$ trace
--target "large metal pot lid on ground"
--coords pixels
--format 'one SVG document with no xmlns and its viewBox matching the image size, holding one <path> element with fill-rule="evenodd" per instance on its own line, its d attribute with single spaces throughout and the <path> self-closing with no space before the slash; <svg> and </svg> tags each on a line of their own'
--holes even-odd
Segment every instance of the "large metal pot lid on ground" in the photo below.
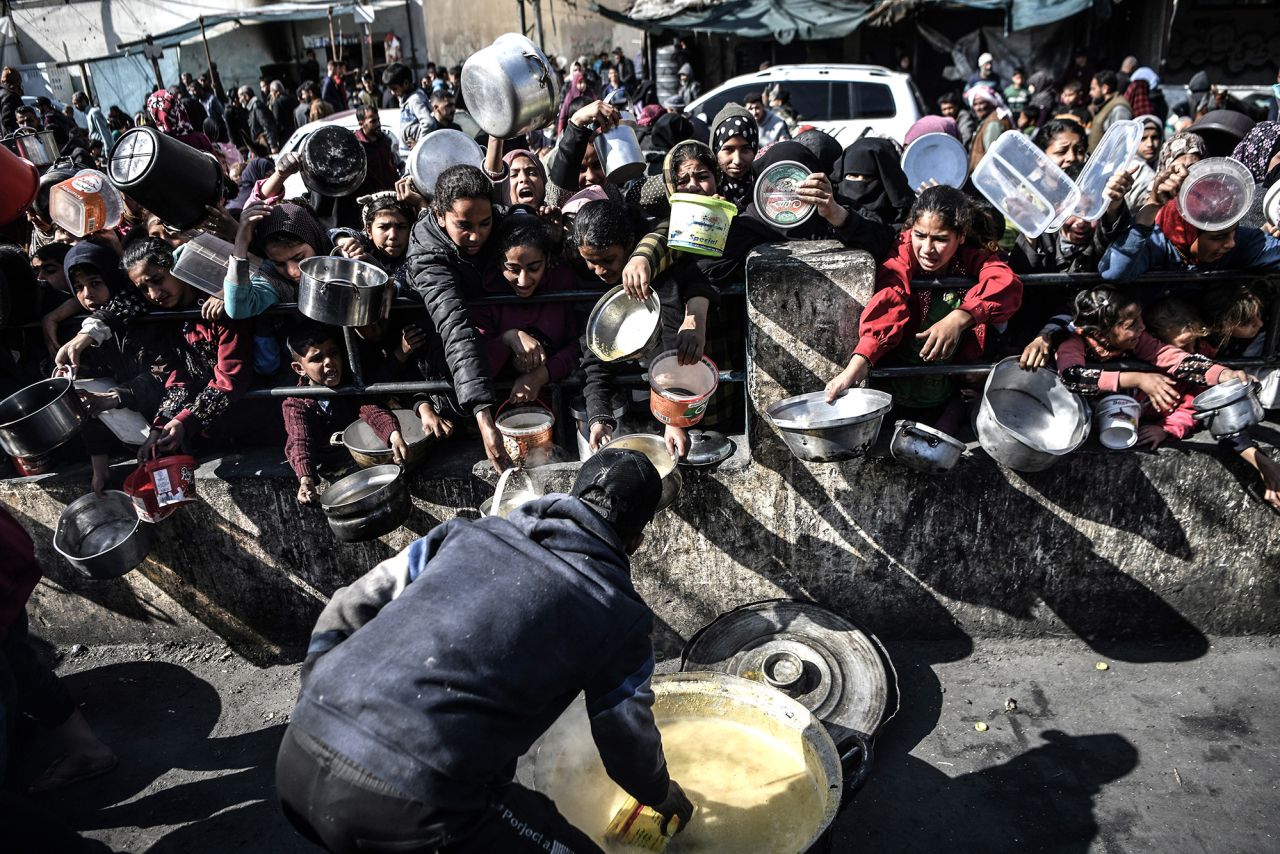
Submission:
<svg viewBox="0 0 1280 854">
<path fill-rule="evenodd" d="M 811 603 L 781 599 L 751 603 L 724 614 L 697 632 L 682 651 L 681 671 L 719 671 L 770 685 L 797 700 L 822 721 L 839 746 L 853 733 L 870 738 L 897 712 L 896 671 L 879 641 L 837 614 Z M 886 715 L 891 691 L 894 696 L 894 709 Z"/>
</svg>

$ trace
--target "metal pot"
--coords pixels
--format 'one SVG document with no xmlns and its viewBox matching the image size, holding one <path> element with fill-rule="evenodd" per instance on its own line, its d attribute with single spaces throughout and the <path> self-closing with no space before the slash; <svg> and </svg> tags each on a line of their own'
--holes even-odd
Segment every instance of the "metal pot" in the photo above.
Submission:
<svg viewBox="0 0 1280 854">
<path fill-rule="evenodd" d="M 208 218 L 207 207 L 217 205 L 222 201 L 223 169 L 212 154 L 199 150 L 153 128 L 141 127 L 125 131 L 111 150 L 107 171 L 111 184 L 157 216 L 167 225 L 179 230 L 191 228 Z"/>
<path fill-rule="evenodd" d="M 333 532 L 338 539 L 345 541 L 362 541 L 385 535 L 401 526 L 408 517 L 411 507 L 403 468 L 393 465 L 381 465 L 362 470 L 337 481 L 323 493 L 321 504 Z"/>
<path fill-rule="evenodd" d="M 515 137 L 545 126 L 555 121 L 560 103 L 558 80 L 549 60 L 539 47 L 526 37 L 517 33 L 508 33 L 498 37 L 492 44 L 471 55 L 462 67 L 461 82 L 464 99 L 476 123 L 489 135 L 504 139 Z"/>
<path fill-rule="evenodd" d="M 1196 396 L 1193 400 L 1195 411 L 1194 418 L 1207 424 L 1214 438 L 1224 438 L 1236 435 L 1263 420 L 1264 410 L 1259 399 L 1260 384 L 1253 382 L 1242 382 L 1237 379 L 1219 384 Z"/>
<path fill-rule="evenodd" d="M 63 444 L 77 433 L 85 416 L 82 404 L 74 386 L 74 374 L 66 376 L 57 376 L 27 386 L 0 402 L 0 445 L 8 455 L 19 457 L 39 456 Z"/>
<path fill-rule="evenodd" d="M 301 174 L 303 182 L 308 189 L 321 195 L 336 197 L 346 196 L 356 191 L 364 183 L 367 172 L 367 160 L 364 148 L 352 130 L 336 124 L 327 124 L 310 133 L 300 144 Z"/>
<path fill-rule="evenodd" d="M 1015 471 L 1032 472 L 1046 469 L 1059 459 L 1079 447 L 1088 438 L 1090 427 L 1089 410 L 1083 399 L 1069 391 L 1055 372 L 1044 368 L 1026 371 L 1019 367 L 1017 356 L 1000 361 L 992 370 L 988 378 L 976 420 L 976 427 L 981 446 L 995 460 Z"/>
<path fill-rule="evenodd" d="M 298 310 L 304 315 L 319 322 L 339 326 L 365 326 L 378 319 L 382 301 L 382 290 L 389 278 L 386 272 L 369 263 L 336 256 L 315 256 L 300 262 L 301 274 L 298 295 Z"/>
<path fill-rule="evenodd" d="M 408 158 L 408 172 L 417 191 L 429 198 L 434 195 L 436 184 L 441 173 L 454 165 L 471 165 L 481 169 L 484 161 L 484 151 L 471 137 L 459 130 L 444 129 L 435 131 L 422 137 L 413 147 Z"/>
<path fill-rule="evenodd" d="M 337 447 L 345 447 L 355 462 L 363 468 L 389 464 L 393 463 L 391 448 L 386 443 L 381 441 L 371 427 L 362 420 L 358 419 L 341 432 L 335 433 L 330 437 L 330 445 Z M 407 470 L 415 467 L 425 459 L 428 449 L 432 443 L 423 431 L 420 418 L 413 411 L 398 409 L 391 413 L 396 417 L 401 435 L 407 446 L 407 453 L 404 465 Z"/>
<path fill-rule="evenodd" d="M 661 337 L 661 305 L 656 291 L 651 289 L 649 299 L 641 301 L 631 298 L 620 284 L 610 289 L 594 304 L 587 321 L 585 339 L 592 352 L 603 361 L 610 362 L 641 358 L 657 347 Z"/>
<path fill-rule="evenodd" d="M 1259 401 L 1265 409 L 1275 409 L 1280 408 L 1280 368 L 1271 368 L 1258 373 L 1261 386 L 1259 393 Z M 1276 186 L 1280 186 L 1278 182 Z"/>
<path fill-rule="evenodd" d="M 859 746 L 842 756 L 821 722 L 802 704 L 765 684 L 718 672 L 683 672 L 656 676 L 652 681 L 654 719 L 660 732 L 675 723 L 705 720 L 716 725 L 731 722 L 803 758 L 813 797 L 817 799 L 812 826 L 797 828 L 785 847 L 803 852 L 815 843 L 840 811 L 846 787 L 857 779 Z M 585 703 L 580 696 L 524 756 L 522 773 L 537 791 L 552 798 L 575 826 L 603 829 L 608 824 L 610 806 L 622 796 L 607 775 L 591 736 Z M 731 755 L 745 747 L 737 740 L 724 740 L 711 747 Z M 667 757 L 677 776 L 682 760 L 667 744 Z M 730 819 L 720 823 L 731 832 L 738 815 L 730 808 L 720 817 Z M 591 793 L 591 797 L 582 797 L 583 790 Z M 745 850 L 727 847 L 719 850 Z"/>
<path fill-rule="evenodd" d="M 893 457 L 909 467 L 925 473 L 942 473 L 954 468 L 966 448 L 965 444 L 945 433 L 923 424 L 908 420 L 896 421 L 894 434 L 890 446 L 890 452 Z"/>
<path fill-rule="evenodd" d="M 599 161 L 608 181 L 613 184 L 621 185 L 644 174 L 647 165 L 645 157 L 641 149 L 633 126 L 628 122 L 632 121 L 630 114 L 623 112 L 623 123 L 610 130 L 597 135 L 593 141 Z"/>
<path fill-rule="evenodd" d="M 60 152 L 60 148 L 55 139 L 54 131 L 49 130 L 37 131 L 29 128 L 16 131 L 5 143 L 11 143 L 11 148 L 21 157 L 27 160 L 39 168 L 43 169 L 55 163 Z"/>
<path fill-rule="evenodd" d="M 863 388 L 852 388 L 829 404 L 822 390 L 785 399 L 768 408 L 765 414 L 796 457 L 806 462 L 835 462 L 853 459 L 864 454 L 876 442 L 884 417 L 892 407 L 893 399 L 887 392 Z"/>
<path fill-rule="evenodd" d="M 150 548 L 150 528 L 139 519 L 130 496 L 120 491 L 105 491 L 103 499 L 90 492 L 65 507 L 59 517 L 53 540 L 54 548 L 85 576 L 98 580 L 107 580 L 120 577 L 139 565 L 146 558 Z"/>
</svg>

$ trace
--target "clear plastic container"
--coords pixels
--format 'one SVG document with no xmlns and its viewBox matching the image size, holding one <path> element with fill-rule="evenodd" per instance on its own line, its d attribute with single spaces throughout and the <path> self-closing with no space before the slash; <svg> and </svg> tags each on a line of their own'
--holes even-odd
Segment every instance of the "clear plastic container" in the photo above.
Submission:
<svg viewBox="0 0 1280 854">
<path fill-rule="evenodd" d="M 231 255 L 234 250 L 233 245 L 211 234 L 198 233 L 183 248 L 176 261 L 172 272 L 176 278 L 205 293 L 221 298 Z M 258 268 L 255 262 L 250 269 Z"/>
<path fill-rule="evenodd" d="M 1178 195 L 1178 207 L 1186 221 L 1200 230 L 1212 233 L 1226 230 L 1237 224 L 1251 208 L 1255 187 L 1252 175 L 1245 166 L 1232 158 L 1218 157 L 1199 161 L 1191 166 Z"/>
<path fill-rule="evenodd" d="M 975 186 L 1021 233 L 1033 238 L 1058 228 L 1075 210 L 1080 200 L 1080 191 L 1073 181 L 1024 135 L 1010 130 L 999 137 L 973 171 L 971 178 Z"/>
<path fill-rule="evenodd" d="M 50 190 L 49 206 L 51 222 L 79 238 L 117 225 L 121 222 L 124 209 L 123 198 L 104 173 L 91 169 L 85 169 L 68 179 L 57 184 Z"/>
<path fill-rule="evenodd" d="M 1132 120 L 1118 122 L 1107 130 L 1096 149 L 1090 156 L 1076 182 L 1081 194 L 1081 198 L 1075 209 L 1075 215 L 1087 221 L 1096 221 L 1102 217 L 1110 203 L 1105 194 L 1106 186 L 1115 174 L 1129 167 L 1143 136 L 1144 123 Z"/>
</svg>

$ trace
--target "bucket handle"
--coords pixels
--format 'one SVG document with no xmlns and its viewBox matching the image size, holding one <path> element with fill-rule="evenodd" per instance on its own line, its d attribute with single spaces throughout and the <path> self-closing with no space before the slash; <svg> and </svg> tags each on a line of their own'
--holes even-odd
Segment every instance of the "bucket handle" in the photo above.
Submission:
<svg viewBox="0 0 1280 854">
<path fill-rule="evenodd" d="M 526 51 L 522 54 L 527 60 L 531 60 L 539 74 L 539 84 L 540 88 L 548 88 L 550 83 L 550 71 L 548 66 L 533 52 Z"/>
<path fill-rule="evenodd" d="M 840 808 L 845 808 L 863 787 L 869 778 L 874 756 L 873 741 L 862 733 L 852 732 L 848 738 L 853 744 L 839 756 L 843 783 Z"/>
<path fill-rule="evenodd" d="M 337 431 L 330 436 L 329 445 L 335 447 L 340 447 L 344 446 L 344 442 L 342 441 L 343 431 Z"/>
<path fill-rule="evenodd" d="M 498 480 L 493 500 L 493 505 L 494 513 L 497 513 L 502 504 L 502 500 L 510 479 L 514 473 L 518 473 L 523 477 L 529 492 L 534 491 L 534 484 L 531 477 L 521 467 L 513 467 L 504 470 Z"/>
<path fill-rule="evenodd" d="M 543 409 L 549 414 L 554 414 L 548 405 L 537 399 L 521 402 L 516 405 L 522 406 L 537 406 Z M 509 398 L 498 407 L 494 415 L 495 425 L 503 411 L 514 402 Z"/>
</svg>

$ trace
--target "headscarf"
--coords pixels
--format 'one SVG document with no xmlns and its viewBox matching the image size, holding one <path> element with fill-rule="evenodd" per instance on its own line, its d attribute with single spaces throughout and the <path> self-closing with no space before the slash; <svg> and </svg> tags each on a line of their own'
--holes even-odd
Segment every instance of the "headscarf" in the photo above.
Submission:
<svg viewBox="0 0 1280 854">
<path fill-rule="evenodd" d="M 1041 70 L 1033 73 L 1028 79 L 1028 87 L 1034 89 L 1034 94 L 1040 94 L 1048 91 L 1054 88 L 1055 78 L 1052 72 Z"/>
<path fill-rule="evenodd" d="M 194 133 L 195 131 L 181 102 L 174 94 L 165 89 L 158 89 L 147 98 L 146 109 L 156 123 L 158 129 L 167 135 L 178 138 Z"/>
<path fill-rule="evenodd" d="M 900 158 L 892 142 L 884 139 L 862 138 L 846 148 L 839 162 L 837 192 L 841 200 L 878 216 L 885 224 L 895 225 L 904 221 L 916 198 L 901 167 Z M 844 180 L 844 175 L 855 174 L 867 176 L 864 180 Z"/>
<path fill-rule="evenodd" d="M 1207 147 L 1202 137 L 1195 133 L 1188 131 L 1183 131 L 1173 135 L 1162 146 L 1156 171 L 1161 172 L 1170 166 L 1177 157 L 1187 153 L 1195 153 L 1203 157 L 1207 155 Z"/>
<path fill-rule="evenodd" d="M 675 181 L 676 180 L 674 157 L 678 149 L 683 151 L 689 148 L 695 149 L 699 154 L 703 155 L 711 167 L 713 176 L 715 172 L 715 157 L 709 146 L 697 140 L 683 140 L 670 148 L 663 159 L 662 174 L 663 183 L 668 197 L 677 191 Z M 686 161 L 691 158 L 685 157 L 682 162 Z"/>
<path fill-rule="evenodd" d="M 1160 153 L 1160 147 L 1163 143 L 1164 131 L 1164 126 L 1163 121 L 1156 116 L 1152 115 L 1139 115 L 1135 120 L 1143 124 L 1143 136 L 1147 128 L 1152 128 L 1156 130 L 1158 135 L 1158 143 L 1156 153 L 1153 161 L 1146 161 L 1148 166 L 1154 167 L 1159 163 Z"/>
<path fill-rule="evenodd" d="M 641 109 L 637 117 L 637 125 L 641 127 L 647 127 L 655 123 L 665 112 L 663 107 L 657 104 L 648 104 Z"/>
<path fill-rule="evenodd" d="M 579 91 L 579 84 L 587 81 L 585 74 L 580 70 L 572 75 L 570 84 L 566 88 L 560 111 L 557 130 L 562 133 L 570 118 L 569 108 L 572 102 L 580 96 L 585 96 L 595 100 L 598 96 L 589 84 L 584 90 Z"/>
<path fill-rule="evenodd" d="M 579 191 L 562 204 L 562 212 L 567 216 L 576 216 L 583 206 L 593 201 L 608 200 L 617 201 L 616 190 L 612 185 L 605 186 L 591 185 Z M 609 188 L 615 189 L 613 194 L 609 193 Z"/>
<path fill-rule="evenodd" d="M 1263 121 L 1254 126 L 1235 148 L 1232 156 L 1249 170 L 1256 183 L 1269 186 L 1280 177 L 1280 166 L 1268 174 L 1268 163 L 1280 148 L 1280 122 L 1272 121 Z"/>
<path fill-rule="evenodd" d="M 1149 84 L 1144 80 L 1132 80 L 1125 92 L 1125 97 L 1131 106 L 1134 115 L 1147 115 L 1153 112 L 1150 97 L 1150 91 Z"/>
<path fill-rule="evenodd" d="M 508 205 L 516 204 L 511 195 L 511 184 L 509 171 L 514 160 L 519 157 L 524 157 L 530 160 L 534 165 L 535 170 L 541 178 L 545 189 L 548 182 L 548 178 L 546 169 L 540 158 L 533 152 L 527 149 L 515 149 L 504 155 L 503 160 L 508 169 L 508 178 L 504 181 L 501 189 L 504 203 Z"/>
<path fill-rule="evenodd" d="M 275 170 L 275 162 L 270 158 L 251 158 L 243 168 L 238 183 L 238 195 L 226 205 L 228 210 L 240 210 L 246 205 L 254 187 L 257 182 L 269 176 Z"/>
<path fill-rule="evenodd" d="M 1130 76 L 1130 83 L 1140 81 L 1147 83 L 1149 91 L 1153 91 L 1159 87 L 1160 79 L 1157 73 L 1149 67 L 1143 66 L 1134 71 Z"/>
<path fill-rule="evenodd" d="M 667 113 L 654 122 L 648 141 L 650 150 L 666 153 L 672 149 L 679 142 L 694 138 L 695 130 L 691 120 L 683 114 Z"/>
<path fill-rule="evenodd" d="M 74 268 L 82 266 L 90 267 L 103 277 L 112 296 L 122 291 L 127 281 L 126 273 L 121 266 L 121 260 L 114 250 L 87 240 L 82 240 L 71 247 L 63 261 L 67 282 L 71 283 L 71 275 Z"/>
<path fill-rule="evenodd" d="M 994 109 L 996 116 L 1000 119 L 1010 119 L 1012 114 L 1002 96 L 991 86 L 978 84 L 969 88 L 964 94 L 964 99 L 972 110 L 976 102 L 983 101 L 990 104 Z"/>
<path fill-rule="evenodd" d="M 963 142 L 956 120 L 952 118 L 933 115 L 929 115 L 918 120 L 910 127 L 904 138 L 904 145 L 909 145 L 921 136 L 932 133 L 946 133 L 958 141 Z"/>
<path fill-rule="evenodd" d="M 332 245 L 326 230 L 306 208 L 292 203 L 285 202 L 273 206 L 269 213 L 254 226 L 254 238 L 259 253 L 266 257 L 262 244 L 266 238 L 276 233 L 283 232 L 296 236 L 311 247 L 319 255 L 326 255 L 331 251 Z"/>
<path fill-rule="evenodd" d="M 1170 199 L 1158 212 L 1155 221 L 1166 238 L 1179 252 L 1185 261 L 1190 263 L 1192 259 L 1191 245 L 1198 239 L 1199 233 L 1197 228 L 1185 220 L 1178 208 L 1177 199 Z"/>
<path fill-rule="evenodd" d="M 795 141 L 799 142 L 807 147 L 826 171 L 828 175 L 834 174 L 837 168 L 837 162 L 841 159 L 843 152 L 838 141 L 830 135 L 816 128 L 807 127 L 794 137 Z"/>
<path fill-rule="evenodd" d="M 734 136 L 742 136 L 753 149 L 759 150 L 759 130 L 753 116 L 742 106 L 735 104 L 728 104 L 716 115 L 711 128 L 711 150 L 717 154 L 723 145 Z M 717 182 L 720 194 L 743 209 L 749 202 L 754 179 L 740 180 L 731 178 L 721 170 L 717 176 Z"/>
</svg>

